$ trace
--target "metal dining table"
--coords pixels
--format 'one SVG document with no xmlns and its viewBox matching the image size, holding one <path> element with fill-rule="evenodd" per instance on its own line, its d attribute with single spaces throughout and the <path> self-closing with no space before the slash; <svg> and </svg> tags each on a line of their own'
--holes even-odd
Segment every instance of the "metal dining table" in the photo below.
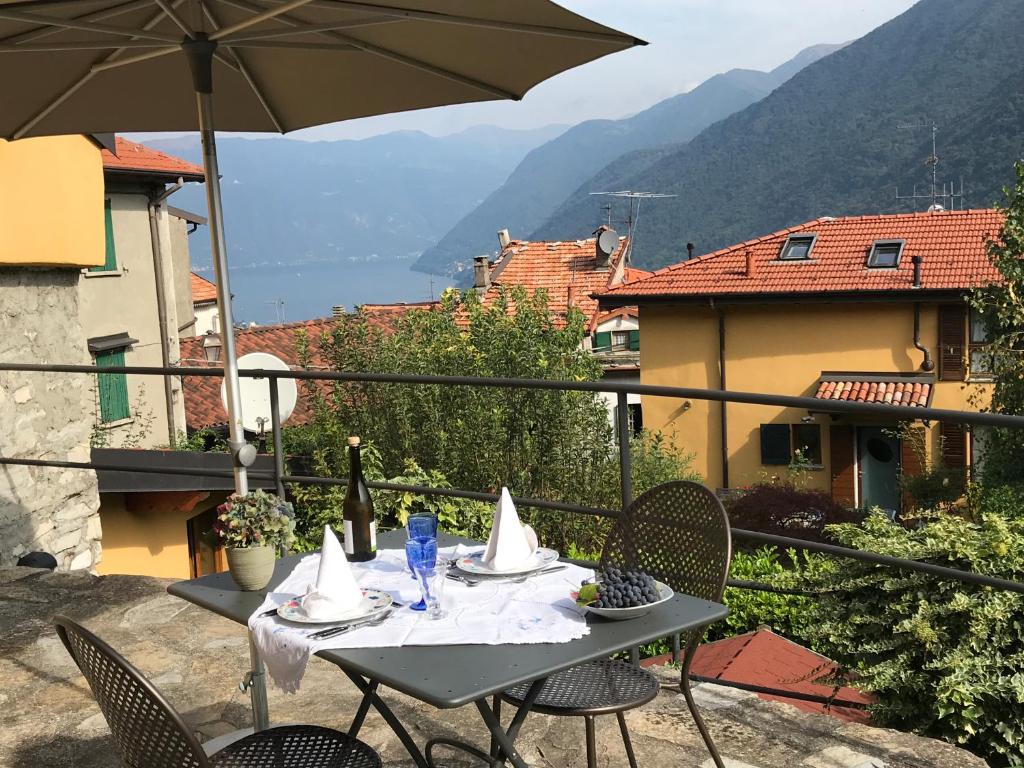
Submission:
<svg viewBox="0 0 1024 768">
<path fill-rule="evenodd" d="M 525 768 L 526 764 L 513 743 L 546 679 L 553 674 L 585 662 L 603 658 L 663 638 L 706 626 L 727 616 L 726 606 L 679 593 L 644 616 L 626 621 L 612 621 L 588 615 L 589 634 L 567 643 L 548 643 L 500 645 L 422 646 L 322 650 L 316 655 L 340 668 L 364 695 L 348 732 L 356 737 L 372 706 L 393 730 L 419 768 L 431 768 L 427 757 L 382 697 L 381 687 L 397 691 L 443 710 L 474 704 L 490 734 L 490 753 L 497 763 L 507 759 L 517 768 Z M 267 591 L 241 592 L 227 572 L 174 583 L 168 587 L 168 593 L 246 626 L 250 615 L 260 607 L 267 593 L 288 576 L 302 556 L 296 554 L 279 560 Z M 243 686 L 250 690 L 256 731 L 269 727 L 264 669 L 250 637 L 251 667 Z M 487 702 L 488 698 L 523 683 L 532 683 L 528 696 L 506 729 Z M 406 536 L 403 531 L 383 533 L 378 539 L 380 548 L 403 549 Z M 438 545 L 475 544 L 479 542 L 441 535 Z"/>
</svg>

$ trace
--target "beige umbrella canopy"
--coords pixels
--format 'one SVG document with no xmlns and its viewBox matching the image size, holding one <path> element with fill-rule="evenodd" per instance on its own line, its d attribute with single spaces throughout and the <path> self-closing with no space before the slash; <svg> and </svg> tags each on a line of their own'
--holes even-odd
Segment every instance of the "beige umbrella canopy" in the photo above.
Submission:
<svg viewBox="0 0 1024 768">
<path fill-rule="evenodd" d="M 43 135 L 129 131 L 199 130 L 202 134 L 214 262 L 216 270 L 231 443 L 237 455 L 236 490 L 247 492 L 242 430 L 214 130 L 283 132 L 347 119 L 459 103 L 521 98 L 534 85 L 562 71 L 643 42 L 567 11 L 548 0 L 129 0 L 0 0 L 0 137 L 12 139 Z"/>
</svg>

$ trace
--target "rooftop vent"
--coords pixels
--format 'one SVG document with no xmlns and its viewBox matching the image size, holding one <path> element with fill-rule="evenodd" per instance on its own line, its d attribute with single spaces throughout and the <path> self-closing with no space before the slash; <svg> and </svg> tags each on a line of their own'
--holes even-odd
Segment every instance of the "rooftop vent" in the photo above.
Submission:
<svg viewBox="0 0 1024 768">
<path fill-rule="evenodd" d="M 510 242 L 511 242 L 509 230 L 506 228 L 498 231 L 497 233 L 499 241 L 500 247 L 503 249 L 509 246 Z"/>
</svg>

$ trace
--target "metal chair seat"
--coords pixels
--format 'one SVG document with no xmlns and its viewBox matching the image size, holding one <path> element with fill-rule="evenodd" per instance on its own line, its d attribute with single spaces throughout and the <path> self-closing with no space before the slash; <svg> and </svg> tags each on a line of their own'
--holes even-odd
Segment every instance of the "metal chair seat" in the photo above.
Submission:
<svg viewBox="0 0 1024 768">
<path fill-rule="evenodd" d="M 381 760 L 375 751 L 365 744 L 340 732 L 323 727 L 300 725 L 273 728 L 258 732 L 233 743 L 209 757 L 213 768 L 380 768 Z"/>
<path fill-rule="evenodd" d="M 586 663 L 555 674 L 548 678 L 533 705 L 533 711 L 556 716 L 580 716 L 610 714 L 642 706 L 657 697 L 659 684 L 656 678 L 647 671 L 621 661 L 606 659 Z M 504 692 L 501 699 L 518 707 L 524 702 L 530 684 L 526 683 Z"/>
</svg>

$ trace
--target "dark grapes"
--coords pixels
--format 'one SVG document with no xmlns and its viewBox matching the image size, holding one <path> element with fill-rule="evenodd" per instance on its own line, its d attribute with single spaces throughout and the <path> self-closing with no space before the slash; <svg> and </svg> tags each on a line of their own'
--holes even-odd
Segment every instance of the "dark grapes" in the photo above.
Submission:
<svg viewBox="0 0 1024 768">
<path fill-rule="evenodd" d="M 624 570 L 614 567 L 609 567 L 598 572 L 598 594 L 593 603 L 598 608 L 622 608 L 637 607 L 657 602 L 660 598 L 656 584 L 653 578 L 647 574 L 634 570 Z"/>
</svg>

